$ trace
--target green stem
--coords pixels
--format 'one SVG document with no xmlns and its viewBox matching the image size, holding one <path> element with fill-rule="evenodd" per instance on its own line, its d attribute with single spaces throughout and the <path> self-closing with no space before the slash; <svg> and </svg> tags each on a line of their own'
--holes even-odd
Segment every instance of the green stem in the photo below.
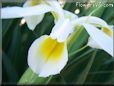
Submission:
<svg viewBox="0 0 114 86">
<path fill-rule="evenodd" d="M 47 80 L 45 84 L 48 84 L 51 80 L 53 76 L 50 76 L 48 80 Z"/>
<path fill-rule="evenodd" d="M 77 50 L 69 54 L 69 57 L 72 56 L 77 53 L 83 50 L 89 46 L 86 45 Z"/>
</svg>

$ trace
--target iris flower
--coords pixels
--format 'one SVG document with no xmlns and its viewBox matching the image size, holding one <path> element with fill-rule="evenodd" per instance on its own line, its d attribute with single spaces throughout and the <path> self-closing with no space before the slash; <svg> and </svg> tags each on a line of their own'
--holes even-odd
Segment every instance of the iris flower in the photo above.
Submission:
<svg viewBox="0 0 114 86">
<path fill-rule="evenodd" d="M 76 20 L 72 21 L 72 23 L 74 26 L 83 25 L 90 36 L 89 41 L 88 39 L 88 43 L 87 45 L 93 48 L 102 49 L 108 53 L 112 56 L 113 56 L 113 31 L 112 27 L 111 27 L 103 20 L 97 17 L 91 16 L 84 16 L 86 17 L 81 17 Z"/>
<path fill-rule="evenodd" d="M 41 0 L 28 0 L 24 3 L 23 7 L 14 6 L 12 7 L 5 7 L 1 9 L 1 18 L 4 19 L 17 18 L 24 17 L 24 19 L 25 19 L 28 26 L 30 30 L 34 30 L 37 24 L 39 24 L 42 20 L 44 16 L 45 13 L 50 12 L 51 12 L 55 19 L 55 21 L 59 21 L 57 20 L 60 19 L 64 18 L 64 15 L 62 11 L 63 11 L 61 7 L 57 1 L 55 0 L 56 1 Z"/>
<path fill-rule="evenodd" d="M 56 23 L 51 32 L 50 35 L 44 35 L 34 41 L 31 46 L 28 52 L 28 64 L 31 69 L 37 74 L 41 77 L 47 77 L 50 75 L 54 75 L 60 73 L 60 72 L 66 64 L 68 60 L 68 54 L 66 41 L 70 33 L 72 33 L 73 30 L 70 21 L 73 20 L 74 20 L 78 18 L 76 15 L 68 11 L 62 9 L 57 1 L 53 1 L 43 0 L 37 1 L 29 0 L 28 2 L 27 0 L 23 6 L 24 7 L 8 7 L 2 8 L 1 12 L 2 16 L 1 14 L 2 19 L 13 18 L 17 18 L 24 17 L 25 21 L 26 20 L 28 26 L 31 30 L 35 30 L 34 29 L 39 22 L 43 19 L 44 13 L 51 11 L 51 12 L 55 19 L 55 23 Z"/>
<path fill-rule="evenodd" d="M 60 18 L 56 23 L 54 27 L 53 27 L 51 32 L 50 35 L 44 35 L 34 41 L 31 46 L 28 52 L 28 64 L 31 69 L 37 74 L 40 76 L 38 77 L 47 77 L 51 75 L 59 74 L 60 72 L 64 67 L 67 63 L 68 59 L 67 40 L 67 39 L 72 32 L 73 32 L 73 28 L 70 21 L 77 19 L 78 17 L 72 13 L 68 11 L 64 10 L 63 13 L 64 11 L 64 19 Z"/>
<path fill-rule="evenodd" d="M 47 76 L 52 75 L 59 74 L 60 72 L 67 63 L 68 59 L 68 54 L 66 41 L 70 33 L 72 33 L 72 27 L 70 22 L 69 19 L 64 19 L 66 20 L 61 20 L 57 22 L 55 26 L 53 28 L 51 33 L 49 34 L 51 35 L 44 35 L 34 41 L 31 46 L 28 52 L 28 64 L 31 69 L 37 74 L 40 76 L 38 77 L 49 77 Z"/>
<path fill-rule="evenodd" d="M 74 14 L 68 11 L 62 9 L 57 1 L 40 0 L 40 1 L 33 2 L 33 0 L 32 0 L 25 2 L 25 3 L 23 7 L 12 7 L 2 8 L 1 13 L 2 15 L 0 16 L 4 19 L 11 18 L 17 18 L 24 17 L 25 21 L 26 20 L 28 26 L 31 30 L 35 30 L 34 29 L 38 23 L 40 23 L 43 18 L 45 12 L 51 12 L 55 19 L 55 24 L 51 31 L 50 35 L 44 35 L 34 41 L 29 49 L 28 54 L 28 64 L 31 69 L 37 74 L 41 77 L 47 77 L 51 75 L 59 74 L 60 72 L 64 67 L 67 63 L 68 59 L 68 53 L 67 46 L 66 42 L 69 35 L 73 32 L 73 28 L 74 28 L 80 25 L 83 25 L 88 33 L 89 33 L 90 37 L 88 41 L 87 45 L 93 48 L 103 49 L 104 50 L 112 56 L 113 56 L 113 40 L 112 36 L 113 32 L 110 28 L 108 24 L 106 22 L 99 18 L 91 16 L 81 17 L 79 18 Z M 102 29 L 97 29 L 100 28 Z"/>
</svg>

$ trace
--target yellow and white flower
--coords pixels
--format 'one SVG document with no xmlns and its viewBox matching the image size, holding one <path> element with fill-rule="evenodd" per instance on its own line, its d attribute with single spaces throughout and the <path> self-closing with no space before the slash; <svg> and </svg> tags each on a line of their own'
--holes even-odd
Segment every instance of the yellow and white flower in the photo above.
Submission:
<svg viewBox="0 0 114 86">
<path fill-rule="evenodd" d="M 37 2 L 31 2 L 34 0 L 26 1 L 23 7 L 12 7 L 2 8 L 1 12 L 2 16 L 1 14 L 2 19 L 13 18 L 17 18 L 24 17 L 25 21 L 26 20 L 28 27 L 33 31 L 36 26 L 42 19 L 44 15 L 44 13 L 51 11 L 53 15 L 55 18 L 55 23 L 56 23 L 50 34 L 51 35 L 46 35 L 42 36 L 34 41 L 30 48 L 28 52 L 28 64 L 31 69 L 37 74 L 41 77 L 47 77 L 50 75 L 54 75 L 60 73 L 60 72 L 66 64 L 68 60 L 68 54 L 66 41 L 69 35 L 73 30 L 70 21 L 75 19 L 78 18 L 77 16 L 72 13 L 68 11 L 62 10 L 62 9 L 58 3 L 59 2 L 54 1 L 42 0 L 39 1 L 45 1 L 46 4 L 43 3 L 45 2 L 41 2 L 44 4 L 40 4 Z"/>
<path fill-rule="evenodd" d="M 68 11 L 63 10 L 60 5 L 58 1 L 57 3 L 57 0 L 51 0 L 53 1 L 47 0 L 28 0 L 24 3 L 23 7 L 13 6 L 15 7 L 5 7 L 1 9 L 1 18 L 4 19 L 17 18 L 24 17 L 25 21 L 26 21 L 27 25 L 28 26 L 30 30 L 34 30 L 38 23 L 39 24 L 42 20 L 43 18 L 45 13 L 50 12 L 51 12 L 55 19 L 55 24 L 59 19 L 63 19 L 68 17 L 72 19 L 74 19 L 78 17 L 74 14 Z"/>
<path fill-rule="evenodd" d="M 90 37 L 88 41 L 88 44 L 87 45 L 93 48 L 102 49 L 104 50 L 112 56 L 113 56 L 113 31 L 107 23 L 103 20 L 97 17 L 89 16 L 84 16 L 86 17 L 81 17 L 76 20 L 72 21 L 72 23 L 74 26 L 77 25 L 83 25 L 88 33 L 89 33 Z M 101 30 L 99 29 L 97 28 L 101 28 Z"/>
<path fill-rule="evenodd" d="M 44 16 L 44 14 L 51 11 L 51 12 L 55 18 L 56 21 L 59 19 L 65 18 L 64 17 L 63 11 L 60 5 L 56 0 L 52 1 L 44 0 L 28 0 L 24 3 L 23 7 L 13 6 L 15 7 L 6 7 L 1 9 L 1 18 L 4 19 L 13 18 L 17 18 L 24 17 L 24 19 L 25 19 L 28 26 L 30 30 L 34 30 L 37 24 L 39 24 L 42 20 Z"/>
<path fill-rule="evenodd" d="M 64 19 L 66 20 L 62 20 L 58 21 L 52 30 L 51 34 L 49 35 L 44 35 L 34 41 L 31 46 L 28 52 L 28 64 L 31 69 L 37 74 L 40 76 L 38 77 L 49 77 L 47 76 L 52 75 L 59 74 L 60 72 L 64 67 L 67 63 L 68 59 L 68 54 L 66 40 L 69 35 L 72 31 L 71 25 L 69 19 Z"/>
</svg>

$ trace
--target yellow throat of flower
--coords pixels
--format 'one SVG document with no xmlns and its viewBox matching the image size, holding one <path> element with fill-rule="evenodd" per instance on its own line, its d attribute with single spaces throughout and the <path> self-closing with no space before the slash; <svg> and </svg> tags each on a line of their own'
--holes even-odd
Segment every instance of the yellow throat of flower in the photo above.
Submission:
<svg viewBox="0 0 114 86">
<path fill-rule="evenodd" d="M 56 39 L 52 39 L 51 37 L 47 37 L 49 38 L 45 39 L 41 46 L 41 53 L 43 53 L 46 58 L 45 57 L 45 61 L 51 60 L 56 61 L 58 61 L 63 54 L 64 50 L 65 44 L 64 42 L 59 43 Z"/>
<path fill-rule="evenodd" d="M 31 5 L 34 6 L 43 2 L 43 0 L 31 0 Z"/>
<path fill-rule="evenodd" d="M 113 31 L 108 28 L 102 28 L 102 31 L 106 33 L 108 36 L 113 37 Z"/>
</svg>

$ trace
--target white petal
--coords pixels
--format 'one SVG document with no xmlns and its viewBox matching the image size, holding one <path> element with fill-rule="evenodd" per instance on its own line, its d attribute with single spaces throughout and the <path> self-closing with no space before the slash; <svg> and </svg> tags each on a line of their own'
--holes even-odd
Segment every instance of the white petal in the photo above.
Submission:
<svg viewBox="0 0 114 86">
<path fill-rule="evenodd" d="M 23 18 L 26 20 L 27 26 L 28 26 L 30 30 L 34 30 L 37 25 L 38 24 L 43 20 L 44 14 L 39 15 L 26 17 Z M 26 3 L 22 6 L 24 7 L 28 7 L 32 5 L 31 2 L 32 1 L 29 1 L 25 2 Z"/>
<path fill-rule="evenodd" d="M 71 12 L 66 10 L 64 10 L 65 19 L 66 18 L 67 18 L 71 20 L 74 20 L 78 18 L 78 16 Z"/>
<path fill-rule="evenodd" d="M 59 20 L 55 25 L 52 30 L 51 34 L 49 35 L 54 39 L 56 39 L 60 42 L 62 42 L 66 40 L 69 35 L 69 34 L 73 32 L 72 26 L 69 20 L 70 19 L 66 19 L 64 20 Z"/>
<path fill-rule="evenodd" d="M 51 0 L 46 0 L 50 5 L 53 9 L 55 13 L 56 11 L 57 15 L 58 13 L 59 19 L 63 19 L 64 17 L 63 9 L 61 7 L 58 1 L 54 0 L 56 1 L 53 0 L 49 1 Z"/>
<path fill-rule="evenodd" d="M 46 13 L 50 11 L 54 11 L 53 10 L 50 6 L 41 4 L 39 5 L 38 5 L 30 7 L 19 7 L 15 6 L 13 7 L 6 7 L 1 9 L 1 17 L 2 19 L 13 18 L 17 18 L 31 16 L 36 15 L 40 15 Z"/>
<path fill-rule="evenodd" d="M 66 43 L 65 44 L 64 48 L 63 46 L 63 51 L 60 57 L 58 57 L 60 58 L 56 60 L 56 57 L 52 57 L 54 56 L 53 53 L 55 52 L 51 53 L 53 55 L 48 54 L 50 55 L 50 58 L 49 56 L 47 61 L 46 58 L 44 54 L 44 53 L 41 52 L 42 46 L 42 45 L 49 36 L 45 35 L 46 36 L 43 36 L 35 40 L 31 46 L 28 52 L 28 64 L 31 69 L 37 74 L 41 77 L 48 77 L 50 75 L 54 75 L 60 73 L 60 72 L 66 64 L 68 60 L 68 53 Z M 46 42 L 46 45 L 47 47 L 45 47 L 45 50 L 46 48 L 49 52 L 50 50 L 50 47 L 51 46 L 54 44 L 47 44 Z M 48 46 L 49 47 L 49 48 L 47 48 Z M 57 48 L 56 49 L 57 51 Z"/>
<path fill-rule="evenodd" d="M 109 25 L 110 29 L 113 30 L 114 30 L 114 25 Z"/>
<path fill-rule="evenodd" d="M 24 17 L 25 21 L 26 19 L 27 26 L 28 26 L 30 30 L 34 30 L 37 25 L 38 24 L 43 20 L 44 16 L 44 14 L 36 16 Z"/>
<path fill-rule="evenodd" d="M 88 23 L 96 25 L 99 25 L 103 27 L 108 27 L 107 23 L 103 20 L 100 18 L 92 16 L 83 16 L 85 17 L 81 17 L 76 20 L 72 21 L 73 24 L 77 24 Z"/>
<path fill-rule="evenodd" d="M 89 37 L 87 45 L 93 48 L 99 49 L 103 49 L 97 44 L 97 42 L 90 37 Z"/>
<path fill-rule="evenodd" d="M 34 41 L 29 49 L 28 54 L 28 64 L 31 69 L 36 73 L 38 74 L 41 70 L 42 68 L 44 59 L 42 58 L 38 58 L 43 56 L 39 53 L 38 54 L 40 47 L 41 43 L 47 38 L 47 35 L 44 36 L 42 36 Z"/>
<path fill-rule="evenodd" d="M 92 39 L 104 50 L 112 56 L 113 56 L 113 39 L 112 38 L 108 36 L 103 32 L 97 28 L 89 24 L 83 24 L 83 25 L 89 34 Z"/>
</svg>

